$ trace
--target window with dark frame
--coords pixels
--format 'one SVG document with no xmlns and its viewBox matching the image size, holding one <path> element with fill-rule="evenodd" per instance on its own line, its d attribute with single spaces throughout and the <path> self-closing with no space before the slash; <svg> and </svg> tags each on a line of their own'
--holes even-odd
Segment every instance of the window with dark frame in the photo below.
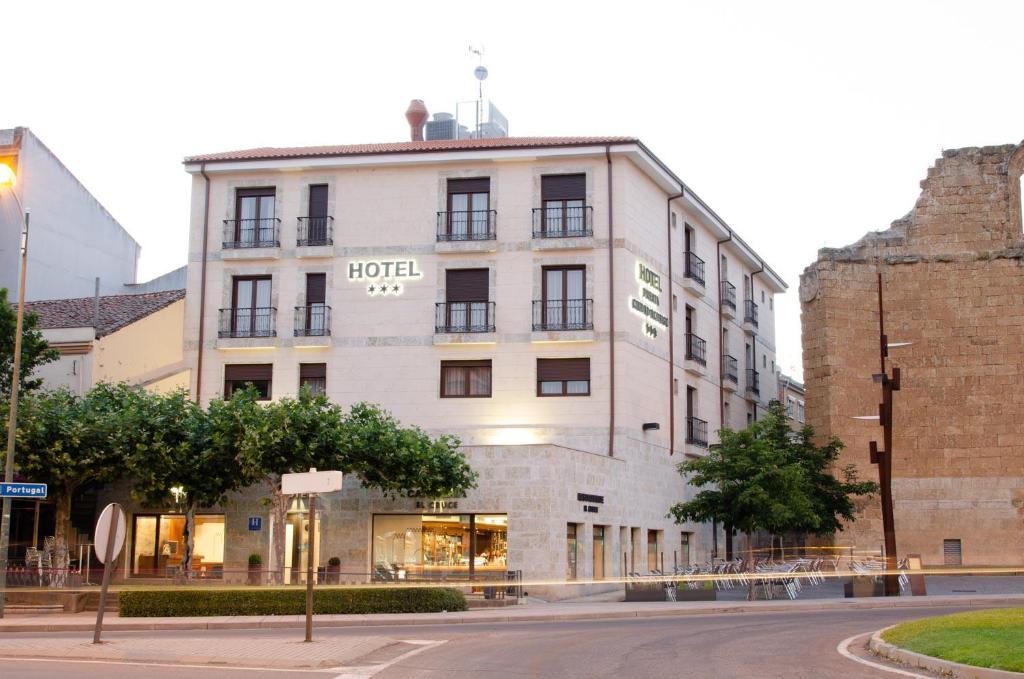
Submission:
<svg viewBox="0 0 1024 679">
<path fill-rule="evenodd" d="M 260 337 L 271 336 L 273 327 L 272 320 L 273 309 L 271 307 L 272 289 L 272 276 L 235 276 L 232 280 L 232 303 L 230 325 L 231 334 L 235 337 Z"/>
<path fill-rule="evenodd" d="M 541 235 L 584 235 L 588 232 L 586 214 L 586 174 L 546 175 L 541 177 L 542 208 L 541 225 Z"/>
<path fill-rule="evenodd" d="M 299 389 L 308 388 L 311 394 L 316 395 L 326 394 L 326 363 L 302 363 L 299 367 Z"/>
<path fill-rule="evenodd" d="M 477 361 L 441 361 L 440 390 L 440 398 L 486 398 L 491 397 L 492 389 L 492 360 L 481 360 Z"/>
<path fill-rule="evenodd" d="M 489 330 L 493 323 L 491 316 L 491 304 L 489 300 L 489 269 L 446 269 L 445 301 L 442 312 L 437 320 L 444 332 L 479 332 Z"/>
<path fill-rule="evenodd" d="M 486 240 L 490 235 L 490 207 L 489 202 L 490 178 L 447 179 L 447 217 L 445 221 L 447 240 Z"/>
<path fill-rule="evenodd" d="M 571 266 L 550 266 L 542 268 L 542 285 L 543 327 L 549 329 L 586 329 L 592 322 L 588 319 L 586 293 L 586 268 L 580 264 Z"/>
<path fill-rule="evenodd" d="M 306 335 L 326 335 L 329 328 L 326 301 L 326 273 L 306 273 L 306 306 L 304 312 L 304 330 Z"/>
<path fill-rule="evenodd" d="M 234 241 L 243 246 L 248 246 L 275 241 L 276 223 L 276 214 L 275 209 L 276 191 L 275 187 L 262 187 L 260 188 L 241 188 L 236 190 L 236 203 Z"/>
<path fill-rule="evenodd" d="M 299 220 L 298 246 L 307 246 L 328 245 L 332 243 L 332 236 L 329 223 L 331 219 L 328 213 L 328 184 L 314 184 L 309 186 L 308 193 L 308 205 L 307 216 Z"/>
<path fill-rule="evenodd" d="M 269 400 L 272 396 L 272 364 L 230 364 L 224 366 L 224 399 L 230 399 L 234 391 L 245 388 L 250 385 L 256 389 L 259 394 L 258 400 Z"/>
<path fill-rule="evenodd" d="M 562 358 L 560 359 L 537 359 L 537 395 L 542 397 L 561 396 L 586 396 L 590 394 L 590 358 Z"/>
</svg>

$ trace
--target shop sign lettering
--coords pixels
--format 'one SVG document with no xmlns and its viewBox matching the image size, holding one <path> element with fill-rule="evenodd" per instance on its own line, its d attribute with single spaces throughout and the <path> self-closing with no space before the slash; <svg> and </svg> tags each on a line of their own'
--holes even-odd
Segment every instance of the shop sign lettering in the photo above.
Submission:
<svg viewBox="0 0 1024 679">
<path fill-rule="evenodd" d="M 427 500 L 417 500 L 414 506 L 418 509 L 441 510 L 454 509 L 458 509 L 458 501 L 452 500 L 435 500 L 431 501 Z"/>
</svg>

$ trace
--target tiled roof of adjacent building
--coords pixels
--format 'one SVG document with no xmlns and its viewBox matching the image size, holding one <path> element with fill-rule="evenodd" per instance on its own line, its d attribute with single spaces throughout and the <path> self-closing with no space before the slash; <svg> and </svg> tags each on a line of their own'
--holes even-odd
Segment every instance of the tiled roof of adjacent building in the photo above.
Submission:
<svg viewBox="0 0 1024 679">
<path fill-rule="evenodd" d="M 39 316 L 39 328 L 48 329 L 96 326 L 97 337 L 108 335 L 149 315 L 156 312 L 185 297 L 185 289 L 172 290 L 148 293 L 100 296 L 99 301 L 99 322 L 94 322 L 94 297 L 34 301 L 26 303 L 26 310 Z"/>
<path fill-rule="evenodd" d="M 399 153 L 413 153 L 487 149 L 507 149 L 581 146 L 611 144 L 638 143 L 639 139 L 623 136 L 606 136 L 598 137 L 565 136 L 561 137 L 511 137 L 423 141 L 300 147 L 265 147 L 192 156 L 186 158 L 184 163 L 323 157 Z"/>
</svg>

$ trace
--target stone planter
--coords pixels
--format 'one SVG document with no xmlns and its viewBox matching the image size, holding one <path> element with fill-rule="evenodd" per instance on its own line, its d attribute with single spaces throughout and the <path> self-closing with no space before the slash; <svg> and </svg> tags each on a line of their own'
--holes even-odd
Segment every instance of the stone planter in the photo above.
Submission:
<svg viewBox="0 0 1024 679">
<path fill-rule="evenodd" d="M 332 565 L 328 564 L 326 568 L 326 584 L 333 585 L 340 584 L 340 565 Z"/>
<path fill-rule="evenodd" d="M 262 578 L 262 564 L 251 564 L 248 566 L 247 577 L 247 585 L 260 585 Z"/>
<path fill-rule="evenodd" d="M 717 601 L 717 591 L 713 588 L 709 588 L 691 589 L 685 586 L 678 586 L 676 589 L 676 601 Z"/>
<path fill-rule="evenodd" d="M 846 598 L 865 597 L 879 597 L 884 596 L 884 585 L 881 579 L 877 579 L 873 576 L 854 576 L 844 583 L 844 595 Z"/>
</svg>

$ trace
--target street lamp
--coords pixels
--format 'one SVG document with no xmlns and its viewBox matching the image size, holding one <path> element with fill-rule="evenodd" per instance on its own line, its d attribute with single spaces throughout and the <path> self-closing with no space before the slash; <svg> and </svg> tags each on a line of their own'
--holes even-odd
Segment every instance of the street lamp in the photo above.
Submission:
<svg viewBox="0 0 1024 679">
<path fill-rule="evenodd" d="M 889 349 L 899 347 L 910 346 L 911 342 L 889 342 L 884 329 L 884 314 L 882 288 L 882 276 L 880 271 L 877 276 L 879 324 L 880 373 L 872 374 L 872 380 L 882 386 L 882 401 L 879 405 L 879 415 L 854 416 L 856 420 L 877 420 L 883 429 L 883 447 L 880 451 L 877 441 L 869 441 L 870 463 L 878 465 L 884 540 L 886 572 L 884 579 L 886 596 L 898 596 L 900 592 L 899 588 L 898 577 L 895 573 L 897 561 L 892 490 L 893 393 L 900 390 L 900 369 L 893 366 L 891 377 L 886 370 L 886 361 Z"/>
<path fill-rule="evenodd" d="M 4 480 L 9 483 L 13 483 L 14 471 L 15 435 L 17 416 L 23 319 L 24 315 L 29 219 L 29 212 L 24 209 L 13 187 L 16 180 L 16 172 L 8 165 L 0 162 L 0 186 L 7 187 L 17 206 L 23 221 L 20 274 L 11 388 L 6 457 L 4 472 Z M 12 499 L 4 496 L 0 521 L 0 619 L 4 616 L 6 593 L 6 576 L 8 568 L 8 556 L 12 510 Z"/>
</svg>

